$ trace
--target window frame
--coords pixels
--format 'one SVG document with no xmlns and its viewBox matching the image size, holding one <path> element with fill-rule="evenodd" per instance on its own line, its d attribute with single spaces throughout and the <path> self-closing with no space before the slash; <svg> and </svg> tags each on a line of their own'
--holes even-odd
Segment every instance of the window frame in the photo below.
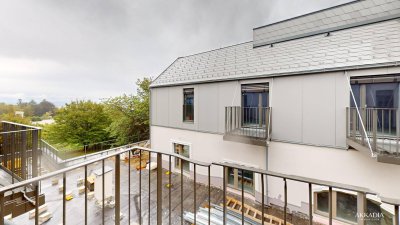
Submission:
<svg viewBox="0 0 400 225">
<path fill-rule="evenodd" d="M 183 91 L 183 99 L 182 116 L 182 121 L 185 123 L 194 123 L 195 117 L 194 109 L 194 105 L 195 93 L 194 88 L 184 88 Z M 189 115 L 187 115 L 187 106 L 191 106 L 192 107 L 191 112 L 192 119 L 187 119 L 188 116 L 191 116 Z M 186 104 L 187 97 L 190 93 L 191 90 L 192 100 L 192 104 Z"/>
</svg>

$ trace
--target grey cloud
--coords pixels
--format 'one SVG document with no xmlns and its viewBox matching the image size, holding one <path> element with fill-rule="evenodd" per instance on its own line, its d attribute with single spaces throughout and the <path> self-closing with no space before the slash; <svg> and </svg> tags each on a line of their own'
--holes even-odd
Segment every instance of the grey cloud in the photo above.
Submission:
<svg viewBox="0 0 400 225">
<path fill-rule="evenodd" d="M 232 0 L 227 1 L 219 0 L 133 0 L 71 0 L 67 1 L 55 0 L 26 1 L 20 0 L 7 1 L 0 0 L 0 101 L 16 101 L 12 96 L 24 96 L 25 100 L 39 96 L 62 103 L 77 98 L 96 99 L 133 92 L 136 79 L 145 76 L 155 77 L 177 57 L 251 40 L 252 36 L 252 28 L 349 1 L 343 0 Z"/>
</svg>

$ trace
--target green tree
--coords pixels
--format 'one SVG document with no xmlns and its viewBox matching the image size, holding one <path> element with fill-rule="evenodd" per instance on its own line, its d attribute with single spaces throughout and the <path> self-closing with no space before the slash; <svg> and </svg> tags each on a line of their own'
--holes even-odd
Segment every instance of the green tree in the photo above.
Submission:
<svg viewBox="0 0 400 225">
<path fill-rule="evenodd" d="M 137 95 L 124 95 L 104 100 L 106 110 L 112 121 L 108 129 L 111 136 L 117 139 L 118 144 L 125 144 L 147 139 L 149 138 L 149 109 L 150 91 L 149 87 L 151 83 L 151 78 L 145 78 L 137 80 Z"/>
<path fill-rule="evenodd" d="M 32 124 L 29 117 L 22 117 L 18 115 L 15 115 L 14 112 L 10 112 L 12 113 L 5 113 L 0 115 L 0 121 L 5 121 L 17 123 L 28 125 Z"/>
<path fill-rule="evenodd" d="M 108 128 L 110 123 L 110 119 L 104 110 L 104 105 L 89 101 L 73 101 L 58 110 L 56 116 L 54 117 L 55 123 L 46 127 L 45 137 L 54 143 L 60 143 L 74 145 L 84 145 L 108 140 L 109 136 Z"/>
<path fill-rule="evenodd" d="M 56 108 L 54 104 L 50 102 L 45 99 L 43 99 L 39 104 L 35 104 L 33 107 L 33 112 L 34 116 L 36 116 L 40 117 L 46 114 L 46 113 L 50 113 L 51 116 L 55 111 Z"/>
</svg>

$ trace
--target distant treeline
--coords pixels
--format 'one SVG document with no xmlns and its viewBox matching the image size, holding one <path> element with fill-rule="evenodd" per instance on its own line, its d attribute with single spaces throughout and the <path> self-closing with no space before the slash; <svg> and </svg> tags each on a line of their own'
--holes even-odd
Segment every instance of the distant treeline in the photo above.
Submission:
<svg viewBox="0 0 400 225">
<path fill-rule="evenodd" d="M 50 118 L 56 113 L 56 108 L 54 104 L 50 102 L 45 99 L 38 103 L 33 100 L 26 102 L 22 101 L 20 98 L 16 104 L 0 103 L 0 119 L 14 122 L 25 123 L 31 123 L 31 121 L 38 121 L 44 119 Z M 23 116 L 19 114 L 17 116 L 15 112 L 23 112 Z"/>
</svg>

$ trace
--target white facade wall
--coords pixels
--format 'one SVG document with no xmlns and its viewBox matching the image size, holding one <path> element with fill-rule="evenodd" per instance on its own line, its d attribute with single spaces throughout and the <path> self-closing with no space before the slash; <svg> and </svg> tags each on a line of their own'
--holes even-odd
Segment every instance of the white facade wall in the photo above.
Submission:
<svg viewBox="0 0 400 225">
<path fill-rule="evenodd" d="M 272 109 L 272 140 L 268 148 L 268 170 L 292 175 L 296 175 L 359 186 L 368 188 L 381 194 L 386 197 L 400 198 L 400 181 L 397 177 L 400 172 L 400 166 L 382 163 L 378 163 L 374 158 L 354 150 L 347 150 L 346 139 L 346 109 L 349 105 L 349 85 L 345 72 L 331 72 L 326 73 L 280 77 L 265 79 L 198 84 L 190 86 L 181 86 L 153 88 L 151 96 L 152 100 L 151 109 L 152 122 L 151 131 L 151 143 L 153 149 L 169 152 L 173 151 L 172 142 L 190 145 L 190 158 L 205 162 L 228 162 L 265 169 L 266 161 L 266 152 L 265 147 L 250 145 L 223 140 L 224 124 L 225 120 L 224 106 L 240 105 L 240 85 L 246 83 L 270 82 L 270 105 Z M 195 90 L 195 122 L 191 124 L 182 123 L 183 88 L 192 86 Z M 304 204 L 308 204 L 308 185 L 288 181 L 288 187 L 289 205 L 304 208 Z M 278 202 L 283 200 L 283 180 L 274 178 L 268 178 L 268 193 L 270 200 Z M 400 67 L 389 67 L 385 68 L 348 71 L 347 76 L 361 76 L 400 73 Z M 211 175 L 222 177 L 222 169 L 212 169 Z M 255 178 L 256 191 L 260 191 L 259 177 Z M 199 169 L 198 172 L 205 175 L 207 171 Z"/>
</svg>

